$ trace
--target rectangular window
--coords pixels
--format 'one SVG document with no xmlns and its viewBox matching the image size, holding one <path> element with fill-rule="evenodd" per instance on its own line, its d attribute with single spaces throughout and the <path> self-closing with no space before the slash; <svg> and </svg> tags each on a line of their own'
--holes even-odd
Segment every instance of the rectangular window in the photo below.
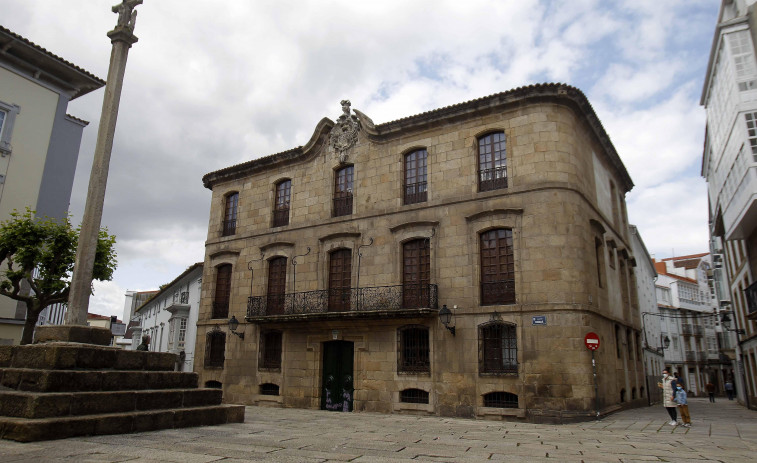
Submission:
<svg viewBox="0 0 757 463">
<path fill-rule="evenodd" d="M 260 344 L 260 358 L 259 369 L 278 370 L 281 368 L 282 351 L 282 331 L 264 331 L 261 336 Z"/>
<path fill-rule="evenodd" d="M 286 180 L 280 182 L 276 187 L 276 192 L 273 216 L 273 227 L 277 227 L 284 226 L 289 224 L 290 199 L 291 193 L 291 180 Z"/>
<path fill-rule="evenodd" d="M 416 239 L 403 244 L 403 308 L 423 308 L 430 307 L 430 239 Z"/>
<path fill-rule="evenodd" d="M 479 369 L 480 373 L 489 374 L 517 374 L 518 370 L 517 359 L 517 343 L 515 326 L 499 322 L 495 322 L 479 326 Z"/>
<path fill-rule="evenodd" d="M 178 343 L 177 348 L 182 351 L 185 347 L 186 332 L 187 324 L 187 319 L 183 318 L 179 320 L 179 328 Z"/>
<path fill-rule="evenodd" d="M 208 368 L 223 368 L 225 357 L 225 343 L 226 337 L 225 333 L 219 330 L 213 330 L 206 335 L 206 345 L 205 366 Z"/>
<path fill-rule="evenodd" d="M 5 156 L 11 154 L 12 149 L 11 144 L 11 138 L 16 115 L 19 113 L 20 107 L 16 105 L 8 104 L 0 101 L 0 155 Z"/>
<path fill-rule="evenodd" d="M 421 149 L 405 155 L 404 176 L 405 181 L 404 190 L 404 204 L 406 205 L 419 203 L 427 201 L 427 150 Z"/>
<path fill-rule="evenodd" d="M 504 132 L 495 132 L 479 138 L 478 140 L 479 190 L 481 192 L 507 188 L 507 165 L 505 135 Z"/>
<path fill-rule="evenodd" d="M 411 326 L 399 330 L 398 343 L 398 352 L 399 356 L 398 363 L 398 372 L 403 373 L 430 373 L 429 334 L 428 328 L 421 326 Z"/>
<path fill-rule="evenodd" d="M 328 310 L 335 312 L 346 312 L 351 310 L 351 250 L 347 249 L 340 249 L 330 253 L 329 258 L 329 287 Z"/>
<path fill-rule="evenodd" d="M 480 234 L 481 285 L 481 305 L 488 305 L 511 304 L 515 303 L 514 270 L 514 260 L 512 230 L 508 229 L 496 229 Z"/>
<path fill-rule="evenodd" d="M 232 193 L 227 195 L 225 201 L 225 209 L 222 235 L 227 236 L 234 235 L 236 229 L 238 201 L 239 196 L 238 193 Z"/>
<path fill-rule="evenodd" d="M 269 261 L 268 283 L 267 294 L 267 315 L 279 315 L 284 314 L 285 307 L 286 275 L 287 257 L 276 257 Z"/>
<path fill-rule="evenodd" d="M 335 181 L 333 201 L 333 217 L 351 215 L 353 206 L 354 166 L 348 166 L 338 170 L 335 174 Z"/>
<path fill-rule="evenodd" d="M 232 266 L 229 264 L 225 264 L 217 267 L 216 283 L 215 290 L 215 296 L 213 302 L 213 311 L 212 318 L 228 318 L 228 314 L 231 286 L 231 280 Z"/>
</svg>

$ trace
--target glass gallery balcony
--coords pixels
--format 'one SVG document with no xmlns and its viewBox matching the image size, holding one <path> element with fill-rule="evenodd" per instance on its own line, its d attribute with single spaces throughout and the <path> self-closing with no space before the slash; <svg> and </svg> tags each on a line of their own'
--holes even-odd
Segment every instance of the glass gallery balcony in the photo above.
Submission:
<svg viewBox="0 0 757 463">
<path fill-rule="evenodd" d="M 380 318 L 398 318 L 424 316 L 436 316 L 438 311 L 438 290 L 436 284 L 408 284 L 402 285 L 356 288 L 332 289 L 248 297 L 247 321 L 260 323 L 265 322 L 284 321 L 309 319 Z"/>
</svg>

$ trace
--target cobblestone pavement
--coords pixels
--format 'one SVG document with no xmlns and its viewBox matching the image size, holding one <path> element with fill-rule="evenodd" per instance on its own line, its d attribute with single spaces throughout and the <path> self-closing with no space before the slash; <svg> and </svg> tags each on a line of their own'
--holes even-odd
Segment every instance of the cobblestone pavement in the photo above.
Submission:
<svg viewBox="0 0 757 463">
<path fill-rule="evenodd" d="M 246 423 L 122 435 L 89 437 L 25 444 L 0 440 L 0 462 L 171 462 L 186 463 L 262 461 L 283 462 L 407 462 L 411 461 L 440 462 L 470 461 L 577 462 L 740 462 L 757 461 L 757 413 L 721 398 L 714 404 L 699 398 L 690 400 L 692 428 L 674 427 L 667 424 L 667 414 L 661 405 L 620 412 L 598 421 L 567 425 L 543 425 L 509 422 L 365 413 L 342 413 L 308 410 L 246 407 Z"/>
</svg>

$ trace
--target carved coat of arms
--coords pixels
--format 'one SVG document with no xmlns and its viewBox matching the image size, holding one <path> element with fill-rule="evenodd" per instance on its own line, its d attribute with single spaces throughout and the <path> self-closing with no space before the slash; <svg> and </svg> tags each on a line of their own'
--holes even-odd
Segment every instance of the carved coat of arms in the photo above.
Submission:
<svg viewBox="0 0 757 463">
<path fill-rule="evenodd" d="M 330 132 L 329 145 L 330 149 L 334 152 L 340 163 L 346 163 L 349 149 L 356 144 L 360 127 L 360 123 L 356 115 L 351 114 L 350 108 L 351 104 L 349 100 L 344 100 L 340 102 L 343 111 L 335 125 Z"/>
</svg>

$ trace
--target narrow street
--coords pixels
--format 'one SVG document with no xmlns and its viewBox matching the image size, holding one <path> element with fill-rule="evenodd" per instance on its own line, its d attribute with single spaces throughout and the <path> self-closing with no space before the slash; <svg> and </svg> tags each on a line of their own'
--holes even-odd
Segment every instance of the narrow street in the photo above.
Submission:
<svg viewBox="0 0 757 463">
<path fill-rule="evenodd" d="M 693 398 L 690 402 L 692 428 L 674 427 L 667 424 L 667 412 L 659 405 L 617 413 L 602 420 L 569 425 L 539 425 L 522 423 L 361 413 L 342 413 L 308 410 L 247 407 L 245 423 L 220 426 L 112 436 L 103 436 L 24 444 L 0 440 L 0 454 L 2 462 L 169 462 L 186 463 L 262 461 L 283 462 L 322 462 L 345 461 L 357 462 L 452 461 L 602 462 L 753 462 L 757 451 L 757 414 L 723 398 L 712 404 L 705 398 Z"/>
</svg>

